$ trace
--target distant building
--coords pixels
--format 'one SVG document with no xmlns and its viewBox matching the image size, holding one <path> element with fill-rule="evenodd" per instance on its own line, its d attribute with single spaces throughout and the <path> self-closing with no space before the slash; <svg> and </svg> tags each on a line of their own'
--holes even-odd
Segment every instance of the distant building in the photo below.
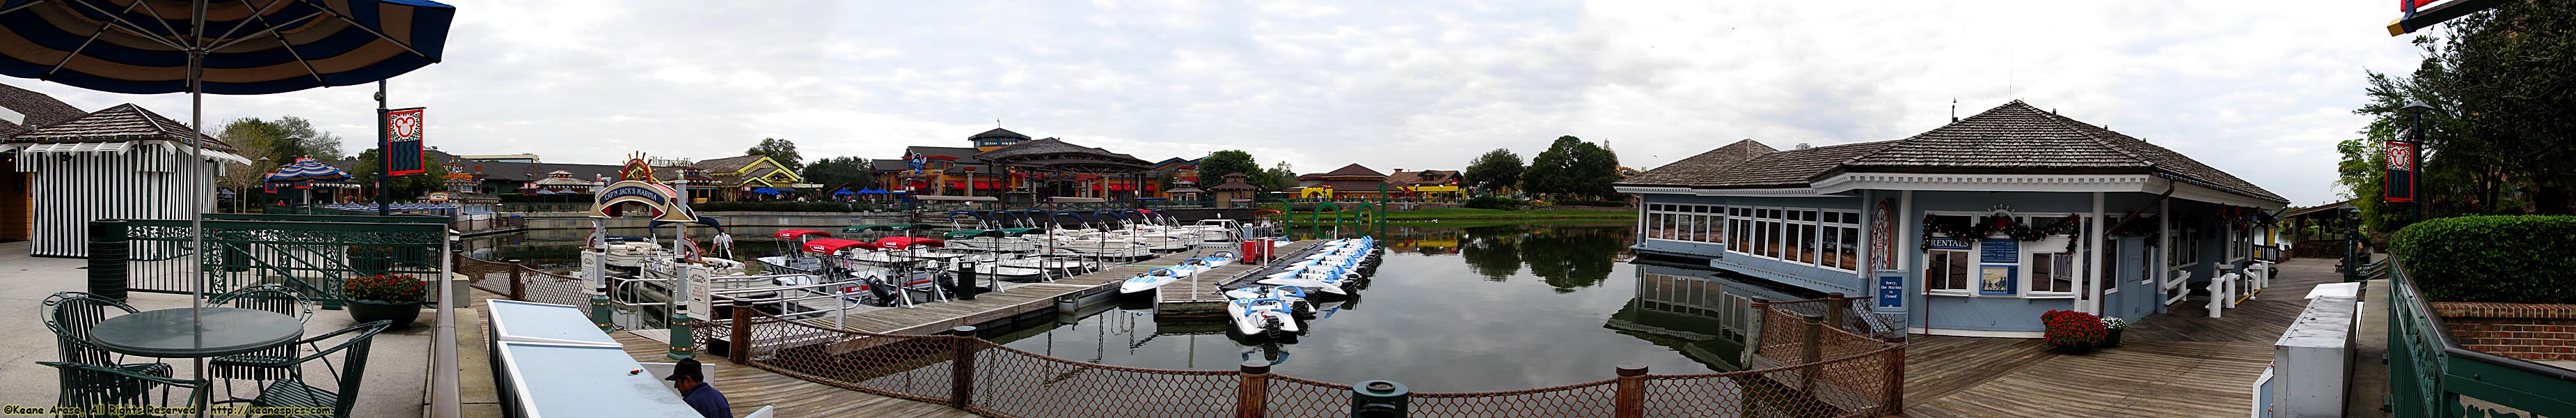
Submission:
<svg viewBox="0 0 2576 418">
<path fill-rule="evenodd" d="M 1298 198 L 1314 198 L 1338 200 L 1373 200 L 1380 196 L 1381 192 L 1392 193 L 1401 191 L 1394 186 L 1387 184 L 1388 176 L 1358 164 L 1351 164 L 1344 167 L 1324 173 L 1302 175 L 1298 178 L 1299 182 Z"/>
<path fill-rule="evenodd" d="M 1388 175 L 1386 181 L 1392 189 L 1401 190 L 1406 196 L 1432 198 L 1456 198 L 1463 197 L 1460 181 L 1461 172 L 1456 170 L 1427 170 L 1409 171 L 1399 168 Z"/>
<path fill-rule="evenodd" d="M 1642 197 L 1636 252 L 1641 258 L 1714 268 L 1813 291 L 1875 296 L 1875 311 L 1904 314 L 1912 332 L 1964 336 L 2040 337 L 2041 313 L 2051 310 L 2073 310 L 2136 320 L 2203 286 L 2198 283 L 2247 266 L 2268 226 L 2265 213 L 2282 208 L 2288 201 L 2256 185 L 2145 141 L 2016 101 L 1905 139 L 1779 151 L 1748 139 L 1623 179 L 1616 188 Z"/>
<path fill-rule="evenodd" d="M 901 158 L 872 160 L 871 167 L 875 174 L 873 187 L 915 195 L 974 196 L 1001 197 L 1016 200 L 1032 200 L 1040 196 L 1088 197 L 1123 196 L 1157 196 L 1156 187 L 1143 178 L 1040 172 L 1006 169 L 981 159 L 977 155 L 1033 141 L 1032 137 L 1005 129 L 995 128 L 966 138 L 971 147 L 909 146 Z"/>
<path fill-rule="evenodd" d="M 713 184 L 702 184 L 694 180 L 688 186 L 693 192 L 702 188 L 715 193 L 712 198 L 725 201 L 793 200 L 800 191 L 818 191 L 821 186 L 803 183 L 803 178 L 797 173 L 771 158 L 757 154 L 697 161 L 683 172 L 700 173 Z"/>
</svg>

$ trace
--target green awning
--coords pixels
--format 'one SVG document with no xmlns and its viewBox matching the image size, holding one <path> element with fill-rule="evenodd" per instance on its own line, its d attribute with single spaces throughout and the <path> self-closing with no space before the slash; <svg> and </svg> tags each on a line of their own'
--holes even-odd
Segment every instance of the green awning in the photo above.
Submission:
<svg viewBox="0 0 2576 418">
<path fill-rule="evenodd" d="M 1005 228 L 999 230 L 1014 236 L 1039 233 L 1043 233 L 1043 228 Z"/>
</svg>

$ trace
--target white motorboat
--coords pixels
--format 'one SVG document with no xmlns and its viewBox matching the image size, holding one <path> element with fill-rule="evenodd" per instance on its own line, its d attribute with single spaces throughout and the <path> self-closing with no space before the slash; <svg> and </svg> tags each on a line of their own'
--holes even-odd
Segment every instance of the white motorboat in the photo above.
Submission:
<svg viewBox="0 0 2576 418">
<path fill-rule="evenodd" d="M 1290 306 L 1292 314 L 1299 318 L 1312 318 L 1315 312 L 1313 302 L 1307 300 L 1307 295 L 1301 288 L 1294 286 L 1252 286 L 1223 291 L 1222 295 L 1230 300 L 1270 298 L 1279 299 L 1286 302 Z"/>
<path fill-rule="evenodd" d="M 1237 332 L 1249 337 L 1277 338 L 1302 333 L 1303 329 L 1302 325 L 1297 319 L 1289 303 L 1281 298 L 1259 298 L 1230 300 L 1227 304 L 1227 311 L 1234 324 Z"/>
<path fill-rule="evenodd" d="M 1148 291 L 1189 277 L 1204 267 L 1186 264 L 1151 269 L 1144 273 L 1132 277 L 1121 284 L 1120 289 L 1121 294 L 1129 294 Z"/>
</svg>

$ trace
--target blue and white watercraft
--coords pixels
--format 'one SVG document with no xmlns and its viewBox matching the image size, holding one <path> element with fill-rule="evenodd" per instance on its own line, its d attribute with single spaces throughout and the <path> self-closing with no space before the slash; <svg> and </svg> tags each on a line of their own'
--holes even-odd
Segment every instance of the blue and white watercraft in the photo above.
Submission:
<svg viewBox="0 0 2576 418">
<path fill-rule="evenodd" d="M 1277 338 L 1300 333 L 1304 330 L 1296 317 L 1289 302 L 1281 298 L 1266 298 L 1237 299 L 1227 302 L 1227 312 L 1234 323 L 1238 332 L 1245 336 L 1271 338 Z"/>
</svg>

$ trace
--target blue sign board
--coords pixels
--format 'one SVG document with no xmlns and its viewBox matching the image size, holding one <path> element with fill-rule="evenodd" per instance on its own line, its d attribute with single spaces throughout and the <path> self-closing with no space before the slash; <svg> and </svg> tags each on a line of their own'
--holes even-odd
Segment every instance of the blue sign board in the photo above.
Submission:
<svg viewBox="0 0 2576 418">
<path fill-rule="evenodd" d="M 1968 241 L 1953 238 L 1943 237 L 1933 237 L 1925 239 L 1925 248 L 1933 250 L 1964 250 L 1971 249 Z"/>
<path fill-rule="evenodd" d="M 1894 273 L 1882 272 L 1878 278 L 1876 301 L 1876 306 L 1882 308 L 1902 308 L 1904 299 L 1904 284 L 1906 276 L 1902 273 Z"/>
<path fill-rule="evenodd" d="M 2007 238 L 1989 238 L 1981 241 L 1980 262 L 1985 263 L 2006 263 L 2019 264 L 2019 241 Z"/>
</svg>

